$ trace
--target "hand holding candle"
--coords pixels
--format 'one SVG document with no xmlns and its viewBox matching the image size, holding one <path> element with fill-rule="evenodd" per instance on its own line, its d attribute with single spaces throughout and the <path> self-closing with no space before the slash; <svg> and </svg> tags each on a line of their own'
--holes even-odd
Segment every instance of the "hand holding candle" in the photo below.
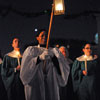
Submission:
<svg viewBox="0 0 100 100">
<path fill-rule="evenodd" d="M 86 55 L 84 56 L 85 60 L 85 70 L 83 72 L 84 75 L 87 75 L 87 56 Z"/>
</svg>

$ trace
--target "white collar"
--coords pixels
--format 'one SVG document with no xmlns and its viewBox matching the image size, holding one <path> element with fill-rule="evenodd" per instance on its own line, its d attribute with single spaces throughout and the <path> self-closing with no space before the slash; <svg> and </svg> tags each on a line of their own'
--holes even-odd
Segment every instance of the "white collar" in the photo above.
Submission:
<svg viewBox="0 0 100 100">
<path fill-rule="evenodd" d="M 38 44 L 39 49 L 40 48 L 40 44 Z"/>
<path fill-rule="evenodd" d="M 75 58 L 79 61 L 83 61 L 88 60 L 86 61 L 94 60 L 98 57 L 94 56 L 94 58 L 92 55 L 88 56 L 87 55 L 85 59 L 85 55 L 83 55 L 81 56 L 77 58 Z"/>
<path fill-rule="evenodd" d="M 7 55 L 11 57 L 18 58 L 19 56 L 19 58 L 23 56 L 20 54 L 20 50 L 19 52 L 15 50 L 13 50 L 13 51 L 7 54 Z M 19 54 L 18 55 L 18 53 L 19 53 Z"/>
</svg>

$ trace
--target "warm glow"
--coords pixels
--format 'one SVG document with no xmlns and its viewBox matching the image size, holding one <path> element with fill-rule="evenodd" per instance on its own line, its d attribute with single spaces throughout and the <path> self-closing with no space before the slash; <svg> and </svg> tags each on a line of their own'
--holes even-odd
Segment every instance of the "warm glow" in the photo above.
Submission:
<svg viewBox="0 0 100 100">
<path fill-rule="evenodd" d="M 63 5 L 59 3 L 59 4 L 56 5 L 55 10 L 63 10 Z"/>
<path fill-rule="evenodd" d="M 65 11 L 64 0 L 54 0 L 53 5 L 54 3 L 54 15 L 59 15 L 64 14 Z"/>
<path fill-rule="evenodd" d="M 84 58 L 87 59 L 87 57 L 88 56 L 84 55 Z"/>
<path fill-rule="evenodd" d="M 19 56 L 20 54 L 19 50 L 18 52 L 17 50 L 16 55 Z"/>
</svg>

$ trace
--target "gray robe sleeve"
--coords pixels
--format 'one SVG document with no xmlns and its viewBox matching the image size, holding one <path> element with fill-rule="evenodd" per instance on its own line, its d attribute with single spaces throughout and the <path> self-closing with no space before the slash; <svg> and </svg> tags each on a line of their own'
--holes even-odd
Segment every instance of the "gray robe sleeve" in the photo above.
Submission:
<svg viewBox="0 0 100 100">
<path fill-rule="evenodd" d="M 61 73 L 61 75 L 58 74 L 56 69 L 55 67 L 55 72 L 57 79 L 59 85 L 61 86 L 65 86 L 67 83 L 70 70 L 70 68 L 67 61 L 64 57 L 59 51 L 56 47 L 55 49 L 54 47 L 53 52 L 57 58 L 58 60 Z"/>
<path fill-rule="evenodd" d="M 30 82 L 34 77 L 35 74 L 37 70 L 37 66 L 36 65 L 38 56 L 35 56 L 36 52 L 35 48 L 30 46 L 31 47 L 28 47 L 25 51 L 23 55 L 21 64 L 20 77 L 24 85 L 29 84 L 27 83 L 31 83 Z"/>
</svg>

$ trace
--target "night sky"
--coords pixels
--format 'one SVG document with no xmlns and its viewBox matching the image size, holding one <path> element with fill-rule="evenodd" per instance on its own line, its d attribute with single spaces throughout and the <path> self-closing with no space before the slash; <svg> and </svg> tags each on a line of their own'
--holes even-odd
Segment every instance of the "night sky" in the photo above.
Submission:
<svg viewBox="0 0 100 100">
<path fill-rule="evenodd" d="M 0 49 L 2 53 L 3 54 L 7 53 L 12 50 L 11 45 L 12 37 L 16 37 L 20 38 L 22 46 L 29 43 L 33 42 L 33 40 L 35 37 L 36 32 L 33 30 L 38 29 L 44 29 L 48 30 L 50 17 L 50 12 L 52 5 L 53 0 L 26 0 L 28 1 L 22 0 L 0 0 Z M 96 19 L 100 13 L 100 9 L 99 4 L 100 6 L 100 1 L 98 0 L 66 0 L 65 3 L 65 15 L 55 16 L 54 16 L 52 25 L 51 34 L 50 38 L 54 38 L 56 39 L 60 38 L 67 39 L 77 39 L 91 41 L 93 42 L 94 41 L 94 37 L 97 32 L 97 21 Z"/>
</svg>

